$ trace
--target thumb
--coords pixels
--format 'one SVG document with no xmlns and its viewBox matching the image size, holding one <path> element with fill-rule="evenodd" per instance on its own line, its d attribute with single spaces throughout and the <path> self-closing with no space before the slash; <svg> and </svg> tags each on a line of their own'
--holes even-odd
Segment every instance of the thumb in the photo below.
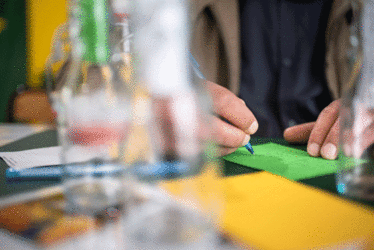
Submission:
<svg viewBox="0 0 374 250">
<path fill-rule="evenodd" d="M 284 138 L 287 142 L 292 143 L 307 143 L 310 135 L 315 124 L 315 122 L 309 122 L 311 123 L 306 123 L 294 126 L 287 128 L 284 132 Z"/>
</svg>

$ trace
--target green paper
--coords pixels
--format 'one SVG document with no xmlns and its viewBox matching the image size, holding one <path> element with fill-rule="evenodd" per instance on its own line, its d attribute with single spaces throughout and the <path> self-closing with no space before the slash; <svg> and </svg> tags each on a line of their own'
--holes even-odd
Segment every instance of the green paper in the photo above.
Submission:
<svg viewBox="0 0 374 250">
<path fill-rule="evenodd" d="M 253 155 L 243 147 L 240 148 L 233 153 L 224 157 L 225 160 L 253 168 L 267 171 L 277 175 L 279 175 L 292 180 L 297 180 L 311 178 L 328 174 L 335 173 L 337 170 L 337 160 L 328 160 L 321 158 L 312 157 L 305 151 L 280 145 L 273 143 L 268 143 L 260 145 L 254 146 L 253 147 L 255 154 Z"/>
</svg>

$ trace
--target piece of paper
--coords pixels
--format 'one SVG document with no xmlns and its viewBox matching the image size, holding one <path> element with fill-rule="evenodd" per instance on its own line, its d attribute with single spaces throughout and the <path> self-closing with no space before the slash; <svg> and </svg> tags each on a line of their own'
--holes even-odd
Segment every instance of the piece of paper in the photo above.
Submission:
<svg viewBox="0 0 374 250">
<path fill-rule="evenodd" d="M 0 156 L 10 167 L 18 170 L 35 167 L 47 166 L 60 165 L 62 164 L 60 155 L 62 148 L 61 146 L 50 147 L 40 148 L 28 150 L 9 152 L 0 152 Z M 95 154 L 86 151 L 82 152 L 78 150 L 74 150 L 74 155 L 71 156 L 71 159 L 68 163 L 84 162 L 94 158 Z"/>
<path fill-rule="evenodd" d="M 27 150 L 11 152 L 0 152 L 0 157 L 11 167 L 18 170 L 28 168 L 42 166 L 48 166 L 57 165 L 61 164 L 60 155 L 61 147 L 50 147 L 42 148 Z"/>
<path fill-rule="evenodd" d="M 267 143 L 261 145 L 253 146 L 255 154 L 253 155 L 244 148 L 245 147 L 240 148 L 233 153 L 224 157 L 225 160 L 253 168 L 267 171 L 287 178 L 293 180 L 305 179 L 328 174 L 335 173 L 337 169 L 337 160 L 327 160 L 320 157 L 312 157 L 305 151 L 284 146 L 273 143 Z"/>
</svg>

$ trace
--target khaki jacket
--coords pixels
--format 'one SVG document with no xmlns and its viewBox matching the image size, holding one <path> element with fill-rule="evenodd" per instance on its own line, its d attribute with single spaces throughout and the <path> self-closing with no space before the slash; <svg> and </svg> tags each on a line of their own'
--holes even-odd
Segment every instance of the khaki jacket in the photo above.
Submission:
<svg viewBox="0 0 374 250">
<path fill-rule="evenodd" d="M 240 35 L 238 2 L 233 0 L 191 0 L 190 17 L 192 30 L 191 51 L 196 58 L 200 65 L 201 70 L 208 80 L 215 82 L 229 89 L 237 95 L 240 88 L 239 84 L 240 80 Z M 350 84 L 352 78 L 351 73 L 354 66 L 354 57 L 348 55 L 353 49 L 349 40 L 351 23 L 349 19 L 349 13 L 357 14 L 358 4 L 353 0 L 335 0 L 329 17 L 328 26 L 326 32 L 326 75 L 329 89 L 334 99 L 340 98 L 342 93 Z"/>
</svg>

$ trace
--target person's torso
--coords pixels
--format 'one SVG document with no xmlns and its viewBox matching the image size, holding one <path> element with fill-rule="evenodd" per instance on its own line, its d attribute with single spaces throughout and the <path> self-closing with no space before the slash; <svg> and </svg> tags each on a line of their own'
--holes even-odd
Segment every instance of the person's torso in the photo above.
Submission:
<svg viewBox="0 0 374 250">
<path fill-rule="evenodd" d="M 306 0 L 302 1 L 280 0 L 240 0 L 240 7 L 241 40 L 242 46 L 242 66 L 240 96 L 258 119 L 260 127 L 256 135 L 260 136 L 281 137 L 284 129 L 290 126 L 316 120 L 319 114 L 332 100 L 327 86 L 325 74 L 325 33 L 332 0 Z"/>
</svg>

